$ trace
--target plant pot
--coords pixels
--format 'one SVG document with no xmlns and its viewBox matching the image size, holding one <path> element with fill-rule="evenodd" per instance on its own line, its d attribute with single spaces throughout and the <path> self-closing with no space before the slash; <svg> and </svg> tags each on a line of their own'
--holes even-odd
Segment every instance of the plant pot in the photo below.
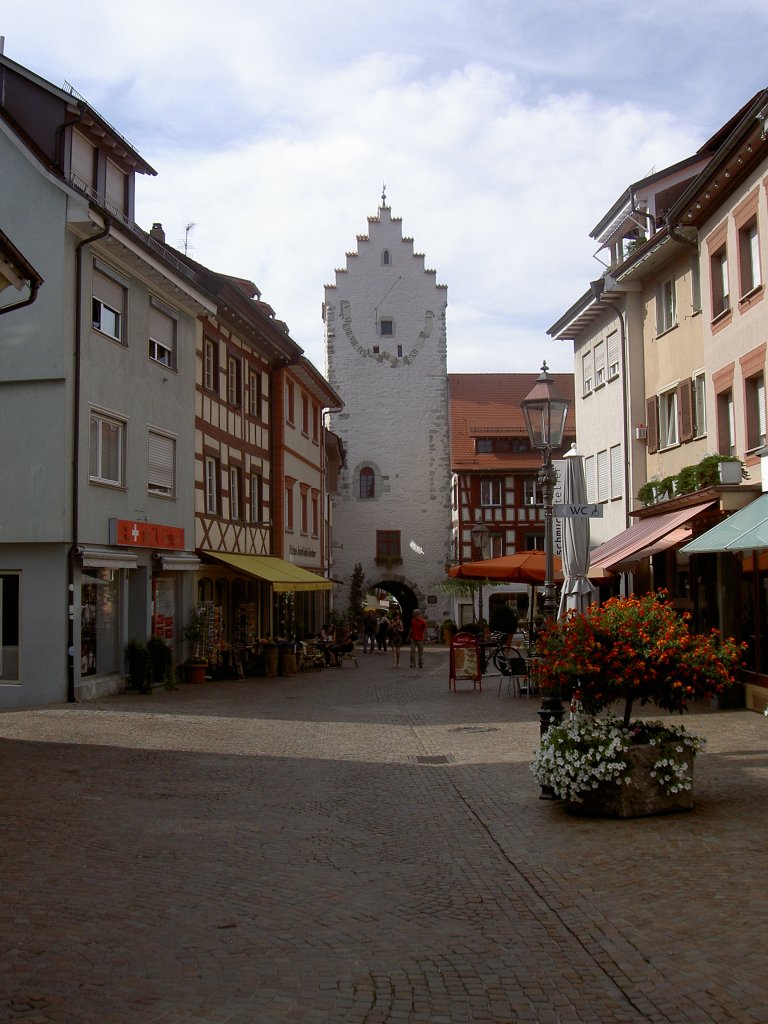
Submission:
<svg viewBox="0 0 768 1024">
<path fill-rule="evenodd" d="M 742 467 L 741 462 L 735 461 L 718 462 L 719 479 L 721 484 L 740 484 L 742 479 Z"/>
<path fill-rule="evenodd" d="M 277 646 L 271 645 L 264 645 L 265 675 L 269 677 L 277 676 L 278 670 L 278 650 Z"/>
<path fill-rule="evenodd" d="M 693 808 L 693 789 L 681 789 L 678 793 L 667 794 L 650 774 L 655 763 L 664 756 L 665 745 L 634 745 L 626 751 L 630 781 L 621 784 L 611 783 L 602 783 L 595 789 L 584 794 L 581 802 L 565 801 L 566 810 L 572 815 L 590 817 L 630 818 L 688 811 Z M 689 776 L 693 778 L 693 754 L 689 753 L 686 762 Z"/>
<path fill-rule="evenodd" d="M 204 683 L 207 668 L 207 664 L 188 664 L 183 665 L 185 682 L 195 684 Z"/>
</svg>

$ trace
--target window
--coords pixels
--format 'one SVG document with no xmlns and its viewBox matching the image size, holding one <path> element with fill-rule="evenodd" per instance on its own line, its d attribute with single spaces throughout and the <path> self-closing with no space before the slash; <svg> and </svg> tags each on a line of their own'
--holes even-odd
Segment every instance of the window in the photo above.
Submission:
<svg viewBox="0 0 768 1024">
<path fill-rule="evenodd" d="M 309 413 L 310 408 L 308 395 L 302 391 L 301 397 L 302 411 L 302 433 L 304 437 L 309 437 L 310 426 Z"/>
<path fill-rule="evenodd" d="M 241 404 L 241 387 L 242 383 L 241 374 L 242 370 L 241 366 L 241 362 L 237 357 L 229 356 L 227 363 L 227 400 L 230 405 L 239 407 Z"/>
<path fill-rule="evenodd" d="M 359 497 L 364 499 L 375 498 L 375 473 L 372 467 L 367 466 L 360 469 L 359 484 Z"/>
<path fill-rule="evenodd" d="M 657 327 L 657 334 L 661 334 L 676 326 L 676 302 L 675 279 L 669 278 L 660 284 L 657 290 L 656 297 Z"/>
<path fill-rule="evenodd" d="M 391 255 L 389 250 L 385 249 L 382 253 L 382 265 L 388 266 L 391 265 Z"/>
<path fill-rule="evenodd" d="M 476 438 L 475 445 L 476 454 L 483 454 L 492 453 L 494 449 L 493 444 L 493 439 L 489 438 Z"/>
<path fill-rule="evenodd" d="M 623 493 L 623 467 L 622 450 L 621 445 L 614 445 L 609 450 L 610 495 L 611 499 L 621 498 Z"/>
<path fill-rule="evenodd" d="M 699 437 L 703 436 L 707 433 L 706 418 L 705 381 L 705 375 L 703 372 L 694 376 L 693 380 L 694 416 L 694 436 Z"/>
<path fill-rule="evenodd" d="M 746 421 L 746 447 L 747 451 L 766 445 L 766 421 L 764 375 L 761 373 L 744 380 L 744 393 Z"/>
<path fill-rule="evenodd" d="M 107 208 L 121 216 L 127 214 L 127 190 L 128 176 L 111 160 L 107 158 L 106 165 L 105 196 Z"/>
<path fill-rule="evenodd" d="M 242 470 L 238 467 L 231 466 L 229 472 L 230 520 L 240 520 L 242 517 Z"/>
<path fill-rule="evenodd" d="M 124 341 L 124 325 L 126 289 L 124 285 L 112 277 L 94 270 L 93 278 L 92 325 L 95 329 L 120 342 Z"/>
<path fill-rule="evenodd" d="M 148 493 L 169 497 L 175 496 L 175 457 L 176 441 L 172 436 L 154 431 L 149 429 L 148 436 Z"/>
<path fill-rule="evenodd" d="M 92 412 L 90 418 L 90 461 L 89 465 L 90 481 L 95 482 L 123 486 L 125 482 L 124 473 L 125 422 Z"/>
<path fill-rule="evenodd" d="M 285 489 L 285 529 L 292 532 L 294 528 L 294 481 L 287 481 Z"/>
<path fill-rule="evenodd" d="M 295 424 L 295 389 L 294 382 L 289 379 L 286 383 L 286 421 L 291 425 Z"/>
<path fill-rule="evenodd" d="M 759 240 L 756 216 L 738 231 L 740 286 L 740 297 L 746 297 L 761 285 L 761 272 L 759 250 Z"/>
<path fill-rule="evenodd" d="M 605 383 L 605 373 L 606 369 L 605 360 L 605 343 L 601 341 L 595 345 L 593 352 L 594 360 L 594 387 L 596 388 Z"/>
<path fill-rule="evenodd" d="M 309 488 L 302 484 L 300 492 L 300 533 L 307 536 L 309 529 Z"/>
<path fill-rule="evenodd" d="M 219 386 L 218 344 L 214 339 L 209 338 L 205 338 L 204 343 L 204 385 L 205 389 L 215 394 L 218 394 Z"/>
<path fill-rule="evenodd" d="M 729 455 L 734 455 L 736 450 L 735 439 L 735 421 L 732 389 L 718 393 L 717 398 L 718 442 L 718 449 L 720 454 Z"/>
<path fill-rule="evenodd" d="M 716 319 L 730 309 L 729 280 L 726 248 L 724 246 L 711 256 L 710 265 L 712 292 L 712 318 Z"/>
<path fill-rule="evenodd" d="M 165 307 L 154 298 L 150 296 L 149 323 L 149 358 L 169 368 L 174 368 L 176 361 L 176 320 L 171 311 Z"/>
<path fill-rule="evenodd" d="M 380 558 L 401 557 L 401 536 L 400 531 L 384 531 L 376 530 L 376 557 Z"/>
<path fill-rule="evenodd" d="M 311 533 L 313 537 L 319 537 L 319 520 L 320 494 L 316 491 L 312 491 L 311 498 Z"/>
<path fill-rule="evenodd" d="M 620 355 L 620 346 L 619 333 L 614 331 L 607 339 L 608 367 L 608 379 L 610 380 L 619 377 Z"/>
<path fill-rule="evenodd" d="M 207 456 L 205 459 L 205 510 L 208 515 L 218 515 L 219 509 L 219 465 L 218 461 L 215 457 Z"/>
<path fill-rule="evenodd" d="M 392 318 L 382 318 L 379 323 L 379 332 L 381 336 L 394 336 L 394 324 Z"/>
<path fill-rule="evenodd" d="M 254 473 L 251 477 L 251 490 L 250 511 L 252 523 L 264 523 L 263 487 L 263 476 L 259 473 Z"/>
<path fill-rule="evenodd" d="M 587 456 L 584 460 L 584 468 L 586 487 L 586 497 L 587 503 L 595 503 L 596 496 L 595 493 L 595 456 Z"/>
<path fill-rule="evenodd" d="M 526 535 L 524 539 L 525 549 L 527 551 L 544 551 L 545 547 L 544 541 L 545 539 L 543 534 L 536 533 Z"/>
<path fill-rule="evenodd" d="M 249 399 L 249 411 L 252 416 L 258 419 L 262 419 L 263 387 L 261 372 L 250 372 Z"/>
<path fill-rule="evenodd" d="M 3 683 L 19 681 L 20 611 L 20 573 L 0 572 L 0 679 Z"/>
<path fill-rule="evenodd" d="M 610 494 L 609 462 L 607 450 L 597 452 L 597 501 L 601 502 L 608 501 Z"/>
<path fill-rule="evenodd" d="M 502 480 L 498 478 L 481 479 L 480 495 L 481 497 L 480 504 L 485 507 L 502 505 Z"/>
<path fill-rule="evenodd" d="M 593 373 L 593 357 L 591 351 L 584 354 L 582 358 L 583 394 L 588 394 L 592 391 Z"/>
<path fill-rule="evenodd" d="M 78 129 L 73 129 L 71 143 L 70 176 L 74 184 L 80 188 L 94 188 L 96 180 L 96 149 Z"/>
<path fill-rule="evenodd" d="M 678 413 L 677 390 L 673 389 L 658 396 L 659 449 L 664 449 L 679 444 L 678 429 Z"/>
<path fill-rule="evenodd" d="M 538 481 L 536 477 L 531 477 L 523 479 L 523 501 L 526 506 L 531 506 L 539 504 L 538 489 Z"/>
<path fill-rule="evenodd" d="M 503 535 L 496 533 L 489 533 L 489 558 L 503 557 L 504 553 L 504 540 Z"/>
</svg>

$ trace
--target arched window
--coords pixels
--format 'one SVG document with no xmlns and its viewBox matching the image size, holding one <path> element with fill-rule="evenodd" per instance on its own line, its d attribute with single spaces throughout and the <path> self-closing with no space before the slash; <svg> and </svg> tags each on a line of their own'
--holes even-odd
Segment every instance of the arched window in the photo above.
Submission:
<svg viewBox="0 0 768 1024">
<path fill-rule="evenodd" d="M 382 265 L 388 266 L 391 262 L 390 254 L 389 250 L 385 249 L 382 253 Z"/>
<path fill-rule="evenodd" d="M 375 495 L 375 475 L 374 471 L 369 465 L 361 469 L 359 478 L 360 482 L 359 494 L 360 498 L 373 498 Z"/>
</svg>

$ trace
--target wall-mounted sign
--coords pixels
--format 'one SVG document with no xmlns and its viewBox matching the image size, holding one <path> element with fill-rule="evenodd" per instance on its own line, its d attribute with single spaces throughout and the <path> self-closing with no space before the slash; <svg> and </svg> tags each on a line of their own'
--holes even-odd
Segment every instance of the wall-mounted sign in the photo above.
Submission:
<svg viewBox="0 0 768 1024">
<path fill-rule="evenodd" d="M 184 529 L 165 525 L 131 520 L 109 519 L 109 526 L 110 544 L 137 547 L 172 550 L 184 550 Z"/>
</svg>

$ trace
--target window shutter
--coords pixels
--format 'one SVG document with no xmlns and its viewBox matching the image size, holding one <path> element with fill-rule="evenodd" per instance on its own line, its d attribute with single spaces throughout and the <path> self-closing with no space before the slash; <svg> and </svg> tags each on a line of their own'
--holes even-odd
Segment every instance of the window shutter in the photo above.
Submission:
<svg viewBox="0 0 768 1024">
<path fill-rule="evenodd" d="M 657 396 L 652 396 L 646 400 L 647 450 L 649 454 L 653 454 L 659 450 L 658 413 L 658 400 Z"/>
<path fill-rule="evenodd" d="M 95 270 L 93 277 L 93 287 L 94 297 L 107 306 L 119 313 L 123 313 L 124 290 L 122 286 L 117 282 Z"/>
<path fill-rule="evenodd" d="M 159 311 L 150 307 L 149 314 L 149 330 L 150 338 L 173 352 L 173 346 L 174 323 L 172 319 Z"/>
<path fill-rule="evenodd" d="M 621 498 L 623 490 L 622 482 L 622 473 L 623 465 L 621 444 L 610 447 L 610 498 Z"/>
<path fill-rule="evenodd" d="M 79 132 L 73 129 L 70 169 L 76 183 L 82 186 L 93 187 L 94 183 L 95 155 L 95 147 Z"/>
<path fill-rule="evenodd" d="M 173 438 L 151 432 L 148 435 L 148 489 L 152 492 L 168 495 L 173 495 L 174 489 L 175 442 Z"/>
<path fill-rule="evenodd" d="M 584 465 L 586 488 L 586 499 L 588 503 L 595 503 L 595 472 L 594 470 L 595 456 L 587 456 L 584 461 Z"/>
<path fill-rule="evenodd" d="M 105 197 L 107 206 L 123 216 L 126 211 L 126 175 L 111 161 L 107 159 L 106 172 L 106 184 Z"/>
<path fill-rule="evenodd" d="M 597 453 L 597 474 L 598 502 L 606 500 L 610 497 L 609 478 L 609 470 L 608 451 L 604 450 Z"/>
<path fill-rule="evenodd" d="M 620 351 L 620 344 L 618 332 L 614 332 L 607 338 L 608 354 L 608 378 L 611 379 L 619 375 Z"/>
<path fill-rule="evenodd" d="M 690 442 L 694 436 L 693 388 L 691 379 L 687 379 L 680 382 L 677 387 L 678 431 L 680 442 Z"/>
</svg>

